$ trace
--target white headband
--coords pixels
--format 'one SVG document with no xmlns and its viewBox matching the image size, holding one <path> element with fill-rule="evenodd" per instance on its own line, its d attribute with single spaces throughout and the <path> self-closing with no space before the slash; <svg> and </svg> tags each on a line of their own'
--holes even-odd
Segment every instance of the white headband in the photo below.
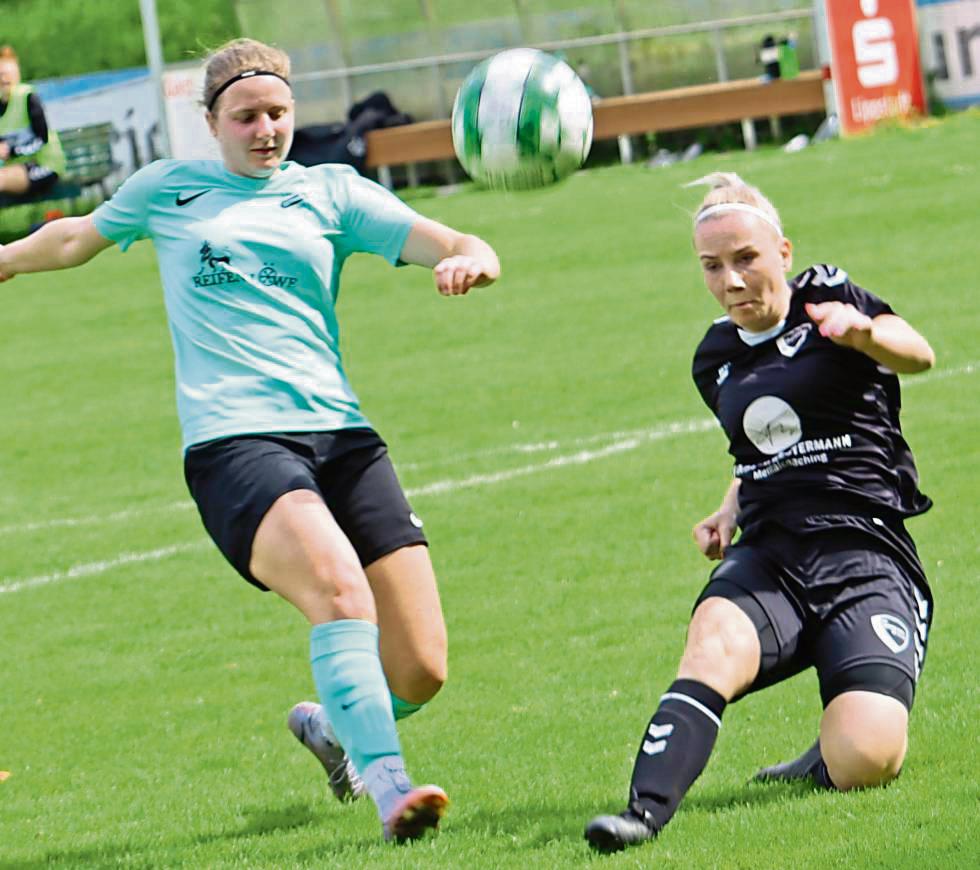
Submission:
<svg viewBox="0 0 980 870">
<path fill-rule="evenodd" d="M 695 226 L 711 216 L 728 211 L 741 211 L 755 215 L 769 224 L 782 236 L 783 230 L 779 223 L 769 214 L 757 207 L 746 203 L 734 202 L 714 204 L 699 212 L 695 219 Z"/>
</svg>

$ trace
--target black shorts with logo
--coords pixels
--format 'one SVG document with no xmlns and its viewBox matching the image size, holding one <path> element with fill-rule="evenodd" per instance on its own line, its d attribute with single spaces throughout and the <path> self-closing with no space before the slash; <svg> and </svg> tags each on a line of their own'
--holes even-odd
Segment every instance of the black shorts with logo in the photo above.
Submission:
<svg viewBox="0 0 980 870">
<path fill-rule="evenodd" d="M 887 666 L 901 671 L 908 679 L 900 680 L 908 689 L 895 695 L 908 706 L 924 662 L 932 611 L 931 594 L 914 545 L 901 523 L 887 523 L 877 518 L 842 515 L 810 516 L 789 527 L 768 520 L 745 531 L 713 572 L 695 607 L 708 597 L 722 597 L 734 602 L 751 618 L 759 634 L 762 654 L 759 673 L 747 694 L 786 679 L 812 666 L 816 668 L 825 705 L 838 691 L 841 675 L 856 668 Z"/>
<path fill-rule="evenodd" d="M 185 477 L 206 529 L 223 554 L 244 578 L 264 591 L 268 589 L 249 572 L 253 539 L 260 523 L 272 504 L 286 492 L 302 489 L 318 493 L 353 546 L 363 566 L 401 547 L 427 543 L 419 520 L 410 507 L 390 461 L 385 443 L 373 429 L 360 428 L 322 432 L 248 435 L 215 440 L 190 447 L 185 454 Z"/>
<path fill-rule="evenodd" d="M 27 172 L 28 182 L 28 194 L 38 194 L 47 190 L 55 185 L 59 178 L 58 174 L 51 169 L 32 161 L 28 161 L 23 164 Z"/>
</svg>

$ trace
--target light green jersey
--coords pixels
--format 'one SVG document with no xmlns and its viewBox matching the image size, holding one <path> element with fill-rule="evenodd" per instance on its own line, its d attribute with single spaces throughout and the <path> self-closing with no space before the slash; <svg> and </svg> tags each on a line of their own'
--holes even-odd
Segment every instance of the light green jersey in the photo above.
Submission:
<svg viewBox="0 0 980 870">
<path fill-rule="evenodd" d="M 335 307 L 341 269 L 348 256 L 359 251 L 379 254 L 395 265 L 417 214 L 388 191 L 343 165 L 304 166 L 287 162 L 271 179 L 252 178 L 231 174 L 220 161 L 160 160 L 141 169 L 93 213 L 97 230 L 125 250 L 137 239 L 150 238 L 156 248 L 175 355 L 177 400 L 184 447 L 221 437 L 268 432 L 327 431 L 368 425 L 342 367 Z"/>
<path fill-rule="evenodd" d="M 32 130 L 27 100 L 34 89 L 29 85 L 19 84 L 12 88 L 7 107 L 0 117 L 0 137 L 25 137 L 32 141 L 36 138 Z M 58 135 L 54 130 L 48 128 L 48 141 L 37 151 L 33 154 L 10 158 L 6 162 L 11 165 L 31 161 L 48 168 L 60 175 L 65 173 L 65 159 Z"/>
</svg>

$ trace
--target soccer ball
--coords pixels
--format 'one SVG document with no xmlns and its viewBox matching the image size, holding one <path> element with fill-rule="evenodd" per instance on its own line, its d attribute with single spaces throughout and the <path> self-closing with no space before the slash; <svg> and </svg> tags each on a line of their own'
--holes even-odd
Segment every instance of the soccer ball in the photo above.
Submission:
<svg viewBox="0 0 980 870">
<path fill-rule="evenodd" d="M 501 52 L 476 66 L 463 82 L 456 96 L 452 117 L 452 135 L 455 152 L 465 171 L 474 179 L 493 189 L 518 190 L 540 187 L 558 181 L 578 169 L 587 157 L 592 142 L 593 124 L 591 100 L 585 86 L 568 64 L 551 55 L 535 49 L 519 48 Z"/>
</svg>

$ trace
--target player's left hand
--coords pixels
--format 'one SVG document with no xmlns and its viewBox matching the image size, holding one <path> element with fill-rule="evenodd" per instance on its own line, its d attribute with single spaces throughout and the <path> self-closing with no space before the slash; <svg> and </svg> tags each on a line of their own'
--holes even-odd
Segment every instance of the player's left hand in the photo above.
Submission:
<svg viewBox="0 0 980 870">
<path fill-rule="evenodd" d="M 872 318 L 864 314 L 850 304 L 837 301 L 829 301 L 821 303 L 806 303 L 805 308 L 806 313 L 816 324 L 821 335 L 842 346 L 861 351 L 867 347 L 871 339 L 872 331 Z"/>
<path fill-rule="evenodd" d="M 485 285 L 491 283 L 493 279 L 487 275 L 479 261 L 472 257 L 461 255 L 455 255 L 442 259 L 433 269 L 433 274 L 438 291 L 445 296 L 465 295 L 472 287 Z"/>
</svg>

